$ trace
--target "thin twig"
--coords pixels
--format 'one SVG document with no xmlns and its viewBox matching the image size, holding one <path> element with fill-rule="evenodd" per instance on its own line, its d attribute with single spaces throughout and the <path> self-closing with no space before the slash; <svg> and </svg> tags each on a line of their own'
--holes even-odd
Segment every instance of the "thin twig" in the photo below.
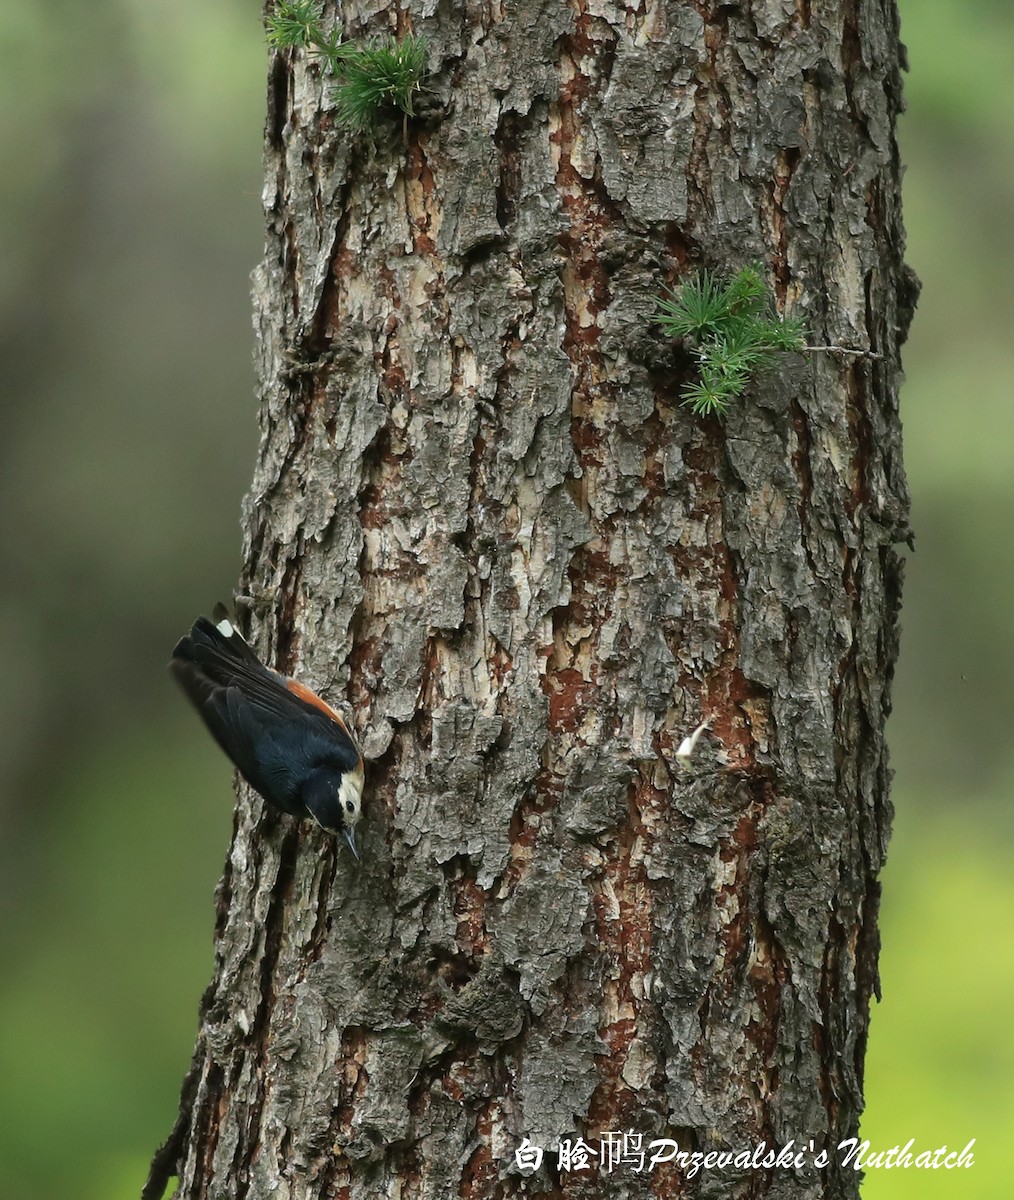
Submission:
<svg viewBox="0 0 1014 1200">
<path fill-rule="evenodd" d="M 845 355 L 850 355 L 880 360 L 885 356 L 870 350 L 858 349 L 850 348 L 838 345 L 804 345 L 803 350 L 807 352 L 824 352 Z"/>
</svg>

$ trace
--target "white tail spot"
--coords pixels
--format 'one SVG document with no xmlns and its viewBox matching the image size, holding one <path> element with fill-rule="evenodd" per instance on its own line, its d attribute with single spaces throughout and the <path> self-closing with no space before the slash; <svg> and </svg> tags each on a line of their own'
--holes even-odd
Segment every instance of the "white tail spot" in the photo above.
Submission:
<svg viewBox="0 0 1014 1200">
<path fill-rule="evenodd" d="M 221 634 L 226 638 L 231 638 L 236 633 L 231 623 L 226 619 L 224 619 L 218 623 L 216 627 Z"/>
</svg>

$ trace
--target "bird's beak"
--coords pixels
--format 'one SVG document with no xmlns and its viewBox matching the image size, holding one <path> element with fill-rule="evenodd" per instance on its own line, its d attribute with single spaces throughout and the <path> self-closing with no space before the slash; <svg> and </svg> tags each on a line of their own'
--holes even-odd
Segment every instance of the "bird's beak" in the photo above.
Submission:
<svg viewBox="0 0 1014 1200">
<path fill-rule="evenodd" d="M 353 830 L 343 826 L 342 833 L 353 855 L 357 861 L 360 861 L 360 856 L 356 847 Z"/>
</svg>

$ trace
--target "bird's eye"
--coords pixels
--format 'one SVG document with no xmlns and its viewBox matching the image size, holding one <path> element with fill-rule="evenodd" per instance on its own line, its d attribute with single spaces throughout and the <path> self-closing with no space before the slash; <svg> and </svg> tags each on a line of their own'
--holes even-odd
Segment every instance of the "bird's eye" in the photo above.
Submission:
<svg viewBox="0 0 1014 1200">
<path fill-rule="evenodd" d="M 350 801 L 346 801 L 346 808 L 349 813 L 354 813 L 354 804 Z"/>
</svg>

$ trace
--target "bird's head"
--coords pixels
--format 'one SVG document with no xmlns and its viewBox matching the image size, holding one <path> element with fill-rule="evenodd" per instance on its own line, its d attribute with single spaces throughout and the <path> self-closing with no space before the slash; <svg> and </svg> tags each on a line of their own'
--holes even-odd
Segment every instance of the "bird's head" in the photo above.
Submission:
<svg viewBox="0 0 1014 1200">
<path fill-rule="evenodd" d="M 323 829 L 331 834 L 343 836 L 357 860 L 359 856 L 354 837 L 355 827 L 360 818 L 364 778 L 363 772 L 360 768 L 351 771 L 321 770 L 314 772 L 303 787 L 301 795 L 302 800 L 310 814 Z"/>
</svg>

